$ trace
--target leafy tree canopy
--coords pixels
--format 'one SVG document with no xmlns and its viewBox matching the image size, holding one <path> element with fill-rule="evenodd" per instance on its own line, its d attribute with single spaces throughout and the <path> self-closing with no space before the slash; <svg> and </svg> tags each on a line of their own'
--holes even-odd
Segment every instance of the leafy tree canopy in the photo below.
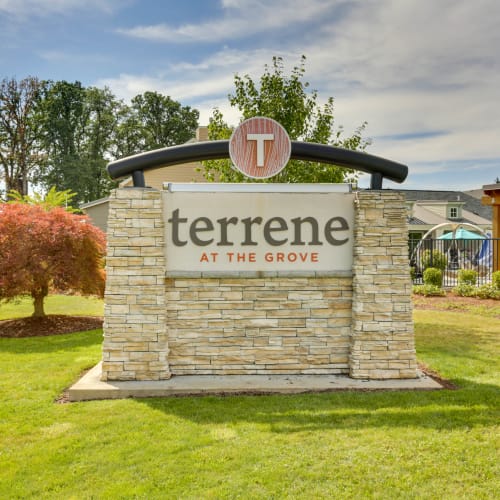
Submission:
<svg viewBox="0 0 500 500">
<path fill-rule="evenodd" d="M 156 92 L 148 91 L 133 98 L 130 106 L 122 106 L 119 113 L 118 124 L 115 134 L 115 157 L 121 157 L 165 147 L 182 144 L 194 137 L 198 124 L 199 112 L 174 100 L 170 96 L 166 96 Z"/>
<path fill-rule="evenodd" d="M 109 178 L 105 169 L 112 146 L 112 136 L 117 124 L 117 110 L 122 105 L 107 88 L 101 89 L 93 87 L 85 88 L 78 82 L 71 83 L 63 81 L 49 83 L 41 105 L 42 139 L 46 154 L 46 160 L 43 165 L 41 183 L 45 187 L 54 186 L 61 191 L 69 189 L 77 193 L 75 202 L 84 202 L 104 197 L 115 184 Z"/>
<path fill-rule="evenodd" d="M 335 126 L 333 97 L 329 97 L 324 105 L 319 104 L 317 91 L 308 91 L 309 83 L 304 81 L 306 56 L 302 56 L 300 64 L 294 67 L 289 76 L 284 73 L 284 65 L 282 57 L 273 57 L 272 67 L 266 65 L 264 72 L 257 84 L 248 74 L 243 77 L 236 75 L 234 79 L 235 93 L 228 96 L 230 104 L 241 112 L 241 121 L 257 116 L 269 117 L 280 123 L 287 131 L 291 139 L 332 145 L 353 150 L 363 150 L 369 145 L 369 141 L 361 137 L 367 122 L 361 124 L 350 137 L 343 137 L 343 128 Z M 261 182 L 307 183 L 351 181 L 357 179 L 357 173 L 353 170 L 332 165 L 291 160 L 283 171 L 276 176 Z M 255 182 L 231 167 L 229 160 L 211 160 L 204 163 L 205 177 L 209 180 L 217 179 L 223 182 Z M 234 129 L 226 123 L 220 110 L 215 109 L 209 123 L 209 138 L 213 140 L 220 139 L 228 139 Z"/>
<path fill-rule="evenodd" d="M 146 151 L 149 150 L 181 144 L 194 137 L 198 124 L 199 112 L 187 106 L 182 106 L 179 102 L 172 99 L 157 92 L 145 92 L 144 94 L 138 95 L 132 99 L 131 107 L 143 132 L 142 143 L 142 149 Z"/>
</svg>

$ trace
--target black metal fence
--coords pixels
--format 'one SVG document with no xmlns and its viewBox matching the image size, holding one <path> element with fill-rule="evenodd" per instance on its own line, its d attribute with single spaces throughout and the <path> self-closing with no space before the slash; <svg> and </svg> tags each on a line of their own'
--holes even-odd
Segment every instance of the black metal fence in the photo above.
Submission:
<svg viewBox="0 0 500 500">
<path fill-rule="evenodd" d="M 478 286 L 492 281 L 492 273 L 500 268 L 500 239 L 433 239 L 427 238 L 423 240 L 409 240 L 409 249 L 410 266 L 413 267 L 413 284 L 423 284 L 423 271 L 429 267 L 435 267 L 441 269 L 443 273 L 443 287 L 455 287 L 458 282 L 458 274 L 461 269 L 471 269 L 478 272 Z"/>
</svg>

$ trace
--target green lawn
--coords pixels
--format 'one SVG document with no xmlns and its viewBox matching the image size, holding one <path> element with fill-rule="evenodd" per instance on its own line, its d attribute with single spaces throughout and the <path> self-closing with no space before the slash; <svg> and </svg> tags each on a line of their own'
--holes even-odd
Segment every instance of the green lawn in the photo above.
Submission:
<svg viewBox="0 0 500 500">
<path fill-rule="evenodd" d="M 45 314 L 51 314 L 64 315 L 68 314 L 76 316 L 103 316 L 103 301 L 94 297 L 73 296 L 65 295 L 49 295 L 45 301 Z M 32 299 L 27 296 L 13 302 L 0 302 L 0 320 L 19 318 L 29 316 L 33 313 L 33 308 Z"/>
<path fill-rule="evenodd" d="M 305 395 L 216 397 L 103 401 L 55 405 L 54 398 L 77 378 L 80 372 L 99 361 L 102 331 L 29 339 L 0 339 L 0 498 L 343 498 L 444 498 L 491 499 L 500 497 L 499 470 L 500 413 L 499 346 L 500 320 L 467 313 L 415 311 L 418 358 L 460 386 L 456 391 L 364 393 L 349 392 Z"/>
</svg>

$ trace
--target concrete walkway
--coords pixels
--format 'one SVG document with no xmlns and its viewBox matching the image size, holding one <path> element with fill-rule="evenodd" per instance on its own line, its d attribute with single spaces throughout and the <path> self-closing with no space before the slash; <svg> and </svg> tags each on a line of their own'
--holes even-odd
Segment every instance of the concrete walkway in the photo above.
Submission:
<svg viewBox="0 0 500 500">
<path fill-rule="evenodd" d="M 295 393 L 349 390 L 431 390 L 442 389 L 442 385 L 419 371 L 419 378 L 400 380 L 358 380 L 340 375 L 239 375 L 213 376 L 209 375 L 191 376 L 175 376 L 165 381 L 138 381 L 106 382 L 100 381 L 101 371 L 101 362 L 86 374 L 68 390 L 69 400 L 74 401 L 150 397 L 164 397 L 168 396 L 247 393 L 258 394 L 281 393 Z"/>
</svg>

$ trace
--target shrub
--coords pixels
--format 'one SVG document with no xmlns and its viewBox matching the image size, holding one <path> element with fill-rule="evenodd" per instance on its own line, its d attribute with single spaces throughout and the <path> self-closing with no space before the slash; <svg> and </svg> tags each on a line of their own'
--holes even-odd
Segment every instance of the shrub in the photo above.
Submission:
<svg viewBox="0 0 500 500">
<path fill-rule="evenodd" d="M 428 296 L 445 296 L 446 293 L 441 287 L 429 284 L 422 285 L 417 285 L 413 286 L 412 290 L 414 294 Z"/>
<path fill-rule="evenodd" d="M 458 284 L 466 284 L 474 286 L 476 285 L 478 276 L 478 272 L 472 269 L 460 269 L 458 272 Z"/>
<path fill-rule="evenodd" d="M 476 296 L 482 299 L 500 299 L 500 289 L 495 288 L 492 284 L 484 284 L 477 288 L 476 289 Z"/>
<path fill-rule="evenodd" d="M 438 287 L 442 287 L 442 272 L 439 268 L 430 267 L 424 270 L 423 277 L 424 284 L 429 285 L 433 285 Z"/>
<path fill-rule="evenodd" d="M 9 203 L 26 203 L 32 205 L 40 205 L 44 210 L 49 211 L 57 207 L 61 207 L 71 213 L 81 213 L 80 210 L 71 206 L 71 200 L 78 195 L 69 189 L 62 191 L 57 191 L 55 186 L 52 186 L 48 192 L 43 196 L 36 192 L 32 195 L 23 195 L 15 190 L 11 190 L 8 194 Z"/>
<path fill-rule="evenodd" d="M 466 283 L 460 283 L 455 287 L 453 288 L 453 292 L 460 296 L 467 297 L 475 297 L 476 295 L 476 287 L 470 284 Z"/>
<path fill-rule="evenodd" d="M 496 271 L 492 273 L 492 285 L 495 289 L 500 290 L 500 271 Z"/>
<path fill-rule="evenodd" d="M 445 254 L 438 250 L 425 250 L 422 255 L 422 265 L 424 270 L 430 267 L 436 268 L 442 270 L 446 269 L 447 263 L 447 258 Z"/>
<path fill-rule="evenodd" d="M 453 289 L 453 292 L 460 296 L 469 297 L 476 297 L 482 299 L 500 299 L 500 289 L 496 289 L 492 284 L 484 284 L 479 287 L 464 283 L 462 283 Z"/>
</svg>

